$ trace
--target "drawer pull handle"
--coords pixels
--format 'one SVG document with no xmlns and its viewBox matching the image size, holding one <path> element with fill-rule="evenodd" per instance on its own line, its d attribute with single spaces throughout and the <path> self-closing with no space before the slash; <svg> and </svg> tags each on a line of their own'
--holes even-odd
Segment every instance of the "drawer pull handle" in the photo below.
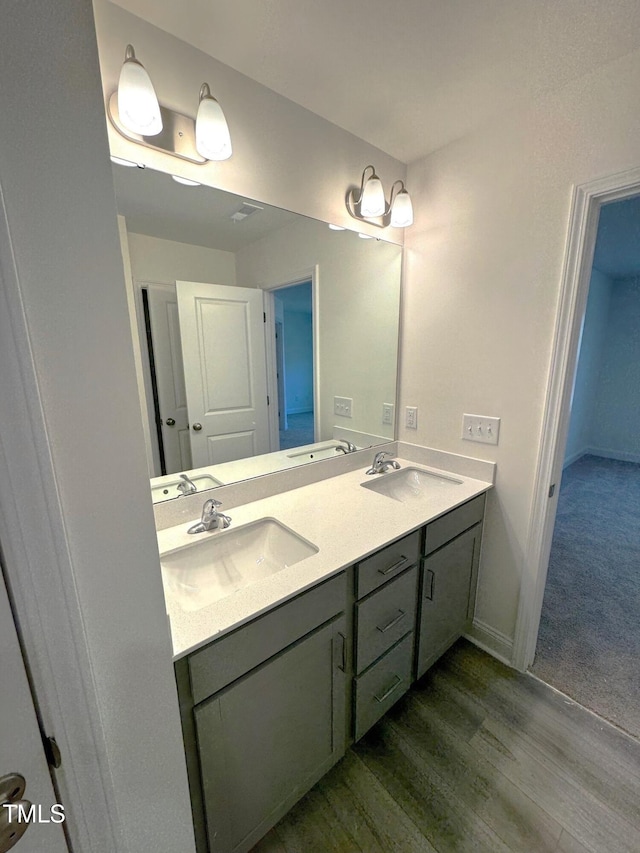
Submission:
<svg viewBox="0 0 640 853">
<path fill-rule="evenodd" d="M 407 562 L 408 558 L 405 556 L 401 556 L 401 558 L 386 569 L 379 569 L 378 572 L 383 576 L 387 575 L 403 566 Z"/>
<path fill-rule="evenodd" d="M 374 699 L 379 703 L 384 702 L 398 687 L 402 683 L 402 679 L 396 675 L 395 680 L 389 688 L 380 696 L 374 695 Z"/>
<path fill-rule="evenodd" d="M 399 610 L 398 615 L 395 617 L 388 623 L 384 626 L 377 626 L 377 630 L 382 633 L 386 633 L 390 629 L 402 620 L 406 614 L 404 610 Z"/>
</svg>

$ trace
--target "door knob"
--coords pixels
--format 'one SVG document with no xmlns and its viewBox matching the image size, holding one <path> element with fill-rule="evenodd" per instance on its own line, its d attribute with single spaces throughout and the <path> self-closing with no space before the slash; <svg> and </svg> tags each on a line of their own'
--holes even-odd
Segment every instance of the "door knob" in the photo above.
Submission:
<svg viewBox="0 0 640 853">
<path fill-rule="evenodd" d="M 26 831 L 30 824 L 24 817 L 31 807 L 31 803 L 22 799 L 26 785 L 24 777 L 17 773 L 10 773 L 0 778 L 0 853 L 6 853 L 13 848 Z M 18 820 L 18 806 L 23 811 L 23 819 Z M 15 808 L 5 808 L 4 806 L 15 806 Z"/>
<path fill-rule="evenodd" d="M 167 426 L 172 427 L 175 425 L 175 419 L 171 418 L 167 418 L 165 422 Z"/>
<path fill-rule="evenodd" d="M 197 422 L 193 424 L 192 427 L 194 431 L 198 431 L 202 430 L 202 424 Z"/>
</svg>

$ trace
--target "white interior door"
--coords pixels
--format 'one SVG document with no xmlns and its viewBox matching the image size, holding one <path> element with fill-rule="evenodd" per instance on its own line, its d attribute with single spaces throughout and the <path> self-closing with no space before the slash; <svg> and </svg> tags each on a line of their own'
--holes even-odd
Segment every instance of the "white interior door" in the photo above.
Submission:
<svg viewBox="0 0 640 853">
<path fill-rule="evenodd" d="M 186 471 L 192 468 L 189 425 L 177 298 L 175 286 L 171 285 L 150 284 L 147 289 L 156 381 L 160 415 L 166 473 Z"/>
<path fill-rule="evenodd" d="M 189 411 L 192 464 L 194 468 L 230 461 L 269 452 L 268 412 L 263 295 L 262 290 L 202 283 L 178 281 L 176 285 L 184 367 L 187 405 Z"/>
<path fill-rule="evenodd" d="M 60 809 L 51 810 L 57 802 L 50 777 L 13 617 L 3 577 L 0 570 L 0 698 L 0 788 L 3 788 L 3 778 L 13 774 L 21 774 L 27 784 L 22 798 L 36 807 L 32 814 L 35 820 L 26 824 L 17 809 L 0 808 L 0 850 L 11 848 L 2 846 L 2 840 L 10 840 L 12 833 L 17 833 L 13 840 L 16 853 L 68 853 L 60 819 L 64 812 Z M 22 815 L 29 814 L 29 806 L 24 803 Z M 10 783 L 10 795 L 15 790 Z M 12 825 L 7 825 L 11 817 Z"/>
</svg>

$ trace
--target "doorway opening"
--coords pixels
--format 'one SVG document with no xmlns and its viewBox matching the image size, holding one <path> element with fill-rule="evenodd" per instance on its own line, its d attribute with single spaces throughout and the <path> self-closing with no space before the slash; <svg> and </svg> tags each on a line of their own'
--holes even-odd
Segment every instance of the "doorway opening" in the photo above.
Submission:
<svg viewBox="0 0 640 853">
<path fill-rule="evenodd" d="M 271 302 L 273 354 L 271 372 L 275 374 L 275 386 L 277 393 L 277 430 L 273 430 L 276 446 L 272 449 L 283 450 L 313 444 L 318 438 L 317 388 L 316 341 L 313 277 L 306 278 L 270 289 Z"/>
<path fill-rule="evenodd" d="M 591 279 L 600 213 L 610 203 L 632 198 L 640 194 L 640 167 L 627 172 L 608 176 L 574 188 L 565 259 L 548 384 L 528 540 L 525 549 L 519 608 L 517 617 L 512 661 L 518 669 L 525 671 L 533 665 L 535 654 L 557 510 L 559 490 L 568 438 L 579 351 Z M 605 576 L 591 605 L 597 612 L 600 599 L 608 593 Z M 564 609 L 571 610 L 574 583 L 565 598 Z"/>
<path fill-rule="evenodd" d="M 637 414 L 640 409 L 640 196 L 604 205 L 601 210 L 570 405 L 570 417 L 558 503 L 533 673 L 634 735 L 640 738 L 640 709 L 638 705 L 637 661 L 640 656 L 640 521 L 640 434 L 637 428 Z"/>
</svg>

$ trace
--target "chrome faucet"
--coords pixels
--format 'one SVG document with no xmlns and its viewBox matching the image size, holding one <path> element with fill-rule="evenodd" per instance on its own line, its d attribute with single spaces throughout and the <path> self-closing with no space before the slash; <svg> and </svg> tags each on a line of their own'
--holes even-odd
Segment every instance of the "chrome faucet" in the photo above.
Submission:
<svg viewBox="0 0 640 853">
<path fill-rule="evenodd" d="M 371 468 L 366 471 L 367 475 L 386 473 L 390 468 L 395 469 L 399 469 L 401 466 L 395 459 L 391 458 L 389 453 L 385 451 L 379 451 L 375 456 Z"/>
<path fill-rule="evenodd" d="M 339 452 L 346 454 L 349 453 L 354 452 L 358 449 L 354 444 L 346 439 L 340 438 L 335 441 L 342 442 L 345 446 L 340 445 L 336 447 L 336 453 Z"/>
<path fill-rule="evenodd" d="M 193 482 L 185 473 L 179 475 L 182 482 L 178 484 L 176 488 L 180 492 L 184 495 L 191 494 L 197 492 L 197 486 Z"/>
<path fill-rule="evenodd" d="M 208 499 L 203 505 L 201 521 L 193 525 L 188 529 L 187 533 L 194 534 L 217 529 L 224 529 L 228 528 L 232 520 L 229 516 L 218 512 L 218 508 L 223 504 L 215 499 Z"/>
</svg>

